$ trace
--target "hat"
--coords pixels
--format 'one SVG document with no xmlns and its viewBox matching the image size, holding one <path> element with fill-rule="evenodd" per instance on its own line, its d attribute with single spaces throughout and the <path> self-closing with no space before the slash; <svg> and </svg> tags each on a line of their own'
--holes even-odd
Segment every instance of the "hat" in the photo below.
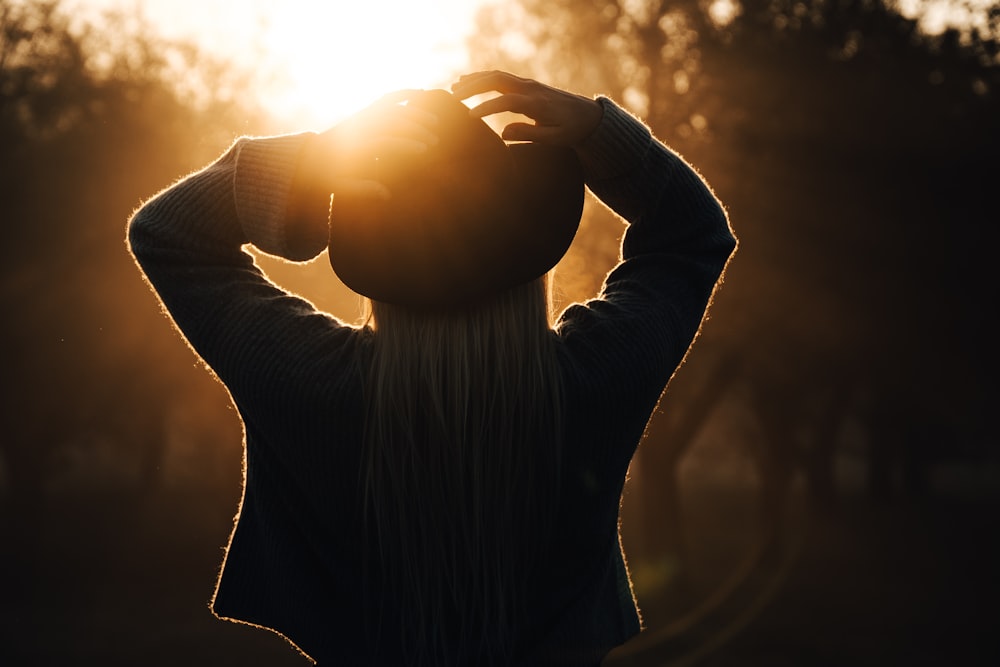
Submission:
<svg viewBox="0 0 1000 667">
<path fill-rule="evenodd" d="M 416 92 L 406 101 L 438 117 L 438 143 L 419 156 L 372 162 L 364 175 L 384 183 L 392 195 L 387 201 L 334 195 L 330 218 L 329 260 L 336 274 L 351 289 L 376 301 L 423 308 L 458 307 L 542 276 L 561 259 L 574 238 L 582 214 L 584 186 L 581 167 L 574 150 L 532 143 L 508 144 L 483 121 L 472 116 L 461 101 L 443 89 Z"/>
</svg>

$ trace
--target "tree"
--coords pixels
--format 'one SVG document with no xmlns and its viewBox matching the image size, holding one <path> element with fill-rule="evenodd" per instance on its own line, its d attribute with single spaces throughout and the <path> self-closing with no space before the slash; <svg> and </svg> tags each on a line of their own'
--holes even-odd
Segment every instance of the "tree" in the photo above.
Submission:
<svg viewBox="0 0 1000 667">
<path fill-rule="evenodd" d="M 978 22 L 929 34 L 920 20 L 874 0 L 520 0 L 486 6 L 469 45 L 474 67 L 509 69 L 587 94 L 604 93 L 624 103 L 703 172 L 729 210 L 741 244 L 695 352 L 696 362 L 681 368 L 667 392 L 667 414 L 655 415 L 635 463 L 659 484 L 642 484 L 636 506 L 673 512 L 678 505 L 677 467 L 700 429 L 737 396 L 754 411 L 762 434 L 758 443 L 742 443 L 761 453 L 764 523 L 776 524 L 792 477 L 800 470 L 809 479 L 818 505 L 830 506 L 832 451 L 840 424 L 849 416 L 870 419 L 873 445 L 889 439 L 884 427 L 894 420 L 860 413 L 860 395 L 886 415 L 916 415 L 957 425 L 949 440 L 933 443 L 942 457 L 963 450 L 954 440 L 974 440 L 990 426 L 973 406 L 998 392 L 990 388 L 999 363 L 990 340 L 998 334 L 978 305 L 995 299 L 995 280 L 988 275 L 989 255 L 997 239 L 988 182 L 995 179 L 1000 91 L 1000 11 L 979 6 Z M 634 540 L 636 560 L 682 550 L 680 528 L 647 511 L 648 524 Z M 600 243 L 581 238 L 582 248 L 605 247 L 619 232 L 591 206 L 582 235 L 600 236 Z M 729 368 L 729 378 L 714 376 L 717 368 Z"/>
<path fill-rule="evenodd" d="M 0 340 L 10 356 L 2 380 L 5 399 L 0 407 L 0 454 L 17 525 L 11 535 L 22 535 L 27 548 L 19 552 L 30 572 L 46 495 L 62 481 L 73 461 L 93 461 L 104 448 L 114 453 L 104 461 L 122 472 L 115 491 L 136 497 L 158 485 L 174 414 L 203 405 L 219 406 L 207 419 L 232 426 L 225 393 L 194 364 L 194 358 L 168 326 L 124 247 L 125 221 L 140 199 L 218 154 L 232 139 L 232 127 L 258 127 L 263 120 L 239 94 L 241 72 L 211 59 L 189 44 L 167 42 L 157 38 L 139 17 L 123 14 L 106 15 L 101 23 L 74 24 L 62 2 L 0 2 L 0 142 L 4 150 L 0 194 L 6 241 L 0 245 L 0 303 L 14 326 L 3 327 Z M 238 433 L 233 433 L 232 452 L 238 452 Z M 230 476 L 235 487 L 239 470 L 235 465 Z"/>
</svg>

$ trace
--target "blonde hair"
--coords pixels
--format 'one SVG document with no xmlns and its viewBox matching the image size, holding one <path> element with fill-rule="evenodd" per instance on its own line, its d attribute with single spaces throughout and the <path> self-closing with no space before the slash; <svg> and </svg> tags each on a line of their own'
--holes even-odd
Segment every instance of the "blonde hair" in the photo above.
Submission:
<svg viewBox="0 0 1000 667">
<path fill-rule="evenodd" d="M 462 310 L 436 313 L 372 302 L 374 352 L 365 390 L 367 413 L 361 475 L 371 560 L 380 570 L 383 606 L 388 601 L 399 610 L 401 640 L 416 662 L 502 664 L 510 659 L 514 620 L 522 611 L 528 576 L 538 556 L 556 504 L 560 442 L 561 391 L 551 321 L 547 280 L 543 278 Z"/>
</svg>

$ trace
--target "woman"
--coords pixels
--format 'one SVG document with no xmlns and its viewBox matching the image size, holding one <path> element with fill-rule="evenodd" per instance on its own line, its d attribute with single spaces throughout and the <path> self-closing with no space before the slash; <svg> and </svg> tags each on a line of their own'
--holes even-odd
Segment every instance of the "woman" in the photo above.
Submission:
<svg viewBox="0 0 1000 667">
<path fill-rule="evenodd" d="M 735 243 L 723 209 L 696 173 L 611 100 L 589 99 L 498 71 L 462 76 L 451 90 L 394 94 L 325 133 L 239 140 L 217 162 L 152 198 L 131 220 L 128 240 L 141 268 L 188 341 L 228 388 L 245 426 L 245 494 L 212 605 L 217 616 L 276 630 L 319 664 L 592 665 L 641 629 L 618 538 L 618 506 L 628 464 L 659 396 L 692 342 Z M 583 183 L 628 223 L 620 261 L 595 301 L 569 306 L 551 326 L 545 278 L 576 232 Z M 350 327 L 270 283 L 241 249 L 245 243 L 291 260 L 309 259 L 328 247 L 332 266 L 346 284 L 371 299 L 371 317 L 363 327 Z M 507 125 L 501 141 L 480 119 L 507 110 L 533 121 Z M 490 92 L 500 94 L 469 111 L 459 100 Z"/>
</svg>

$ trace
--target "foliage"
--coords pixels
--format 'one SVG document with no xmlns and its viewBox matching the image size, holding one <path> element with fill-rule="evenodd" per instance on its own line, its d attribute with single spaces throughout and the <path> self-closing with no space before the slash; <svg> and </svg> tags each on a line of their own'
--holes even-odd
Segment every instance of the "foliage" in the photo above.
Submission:
<svg viewBox="0 0 1000 667">
<path fill-rule="evenodd" d="M 700 169 L 727 207 L 741 244 L 693 356 L 670 384 L 666 413 L 655 416 L 647 432 L 657 444 L 640 447 L 636 468 L 648 467 L 661 483 L 640 487 L 641 507 L 674 508 L 679 502 L 669 491 L 687 447 L 710 419 L 691 425 L 692 414 L 715 415 L 733 399 L 752 412 L 757 433 L 736 445 L 755 452 L 764 495 L 777 498 L 793 474 L 802 473 L 819 496 L 832 487 L 835 440 L 843 424 L 862 424 L 875 478 L 879 457 L 897 457 L 920 477 L 935 458 L 985 456 L 992 428 L 985 405 L 998 398 L 994 379 L 1000 364 L 993 342 L 999 333 L 984 307 L 997 298 L 991 256 L 1000 236 L 995 224 L 996 151 L 1000 148 L 1000 12 L 981 3 L 956 0 L 951 4 L 978 6 L 978 23 L 934 32 L 920 16 L 873 0 L 517 0 L 485 6 L 469 44 L 474 67 L 508 69 L 586 94 L 607 94 L 646 120 L 656 133 Z M 612 247 L 621 228 L 594 206 L 573 249 L 587 256 L 568 258 L 574 267 L 606 268 L 599 249 Z M 724 385 L 704 394 L 713 370 L 736 359 Z M 657 515 L 644 534 L 666 540 L 679 538 Z M 676 550 L 676 545 L 646 544 L 653 553 Z M 908 6 L 926 9 L 938 4 L 916 0 Z"/>
<path fill-rule="evenodd" d="M 247 75 L 207 56 L 192 45 L 162 40 L 136 15 L 112 13 L 86 23 L 73 17 L 59 1 L 23 2 L 0 1 L 0 144 L 4 148 L 0 194 L 5 240 L 1 247 L 0 303 L 16 324 L 2 332 L 3 348 L 13 353 L 3 379 L 5 402 L 0 408 L 3 436 L 0 446 L 0 486 L 19 494 L 28 515 L 44 490 L 82 479 L 102 459 L 119 475 L 115 484 L 132 489 L 157 486 L 167 451 L 184 419 L 206 419 L 204 434 L 232 427 L 224 393 L 210 381 L 169 327 L 123 246 L 125 221 L 142 198 L 220 153 L 233 138 L 233 128 L 256 129 L 264 120 L 243 96 Z M 219 406 L 207 415 L 205 405 Z"/>
<path fill-rule="evenodd" d="M 996 169 L 990 156 L 1000 142 L 995 120 L 1000 104 L 997 11 L 984 9 L 980 28 L 929 35 L 920 31 L 920 22 L 872 0 L 520 0 L 486 6 L 469 45 L 476 68 L 507 68 L 585 93 L 603 93 L 626 104 L 703 171 L 729 207 L 742 244 L 721 299 L 733 301 L 739 315 L 716 310 L 715 319 L 730 316 L 765 327 L 769 349 L 787 355 L 792 341 L 814 365 L 861 352 L 871 365 L 905 367 L 916 338 L 904 333 L 915 308 L 928 296 L 965 304 L 977 290 L 985 255 L 977 250 L 959 250 L 964 239 L 935 232 L 957 212 L 988 239 L 996 234 L 983 220 L 991 205 L 985 184 Z M 972 305 L 955 306 L 951 314 L 963 318 L 961 323 L 944 316 L 923 328 L 922 337 L 973 333 L 963 325 L 978 321 Z M 707 328 L 736 347 L 749 332 L 742 326 Z M 961 268 L 931 276 L 923 268 L 927 260 L 949 265 L 963 251 Z M 809 305 L 809 318 L 788 318 L 784 313 Z M 881 351 L 896 346 L 889 364 Z M 832 363 L 841 373 L 848 365 Z"/>
<path fill-rule="evenodd" d="M 976 14 L 981 20 L 933 34 L 922 33 L 918 19 L 906 18 L 894 8 L 872 0 L 519 0 L 485 5 L 477 17 L 478 30 L 469 43 L 475 66 L 508 68 L 589 93 L 601 92 L 623 101 L 655 127 L 678 120 L 677 101 L 689 113 L 693 107 L 682 102 L 727 80 L 708 63 L 725 52 L 756 63 L 769 58 L 791 66 L 790 57 L 811 67 L 826 62 L 860 61 L 870 64 L 883 59 L 917 58 L 932 81 L 941 81 L 943 67 L 962 73 L 962 84 L 976 96 L 995 91 L 1000 83 L 1000 11 L 980 6 Z M 930 4 L 924 0 L 909 5 Z"/>
</svg>

